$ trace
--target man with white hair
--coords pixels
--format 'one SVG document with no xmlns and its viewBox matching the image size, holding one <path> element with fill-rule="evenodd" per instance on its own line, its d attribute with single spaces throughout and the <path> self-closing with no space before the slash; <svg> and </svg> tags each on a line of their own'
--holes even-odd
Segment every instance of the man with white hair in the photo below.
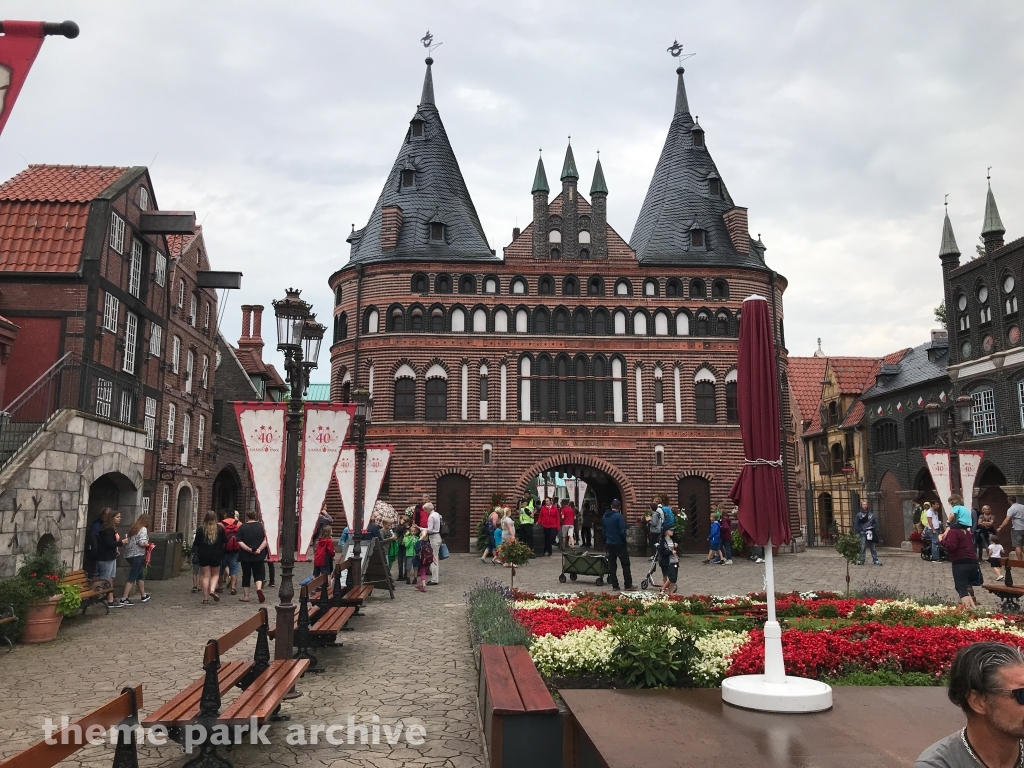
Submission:
<svg viewBox="0 0 1024 768">
<path fill-rule="evenodd" d="M 441 517 L 432 503 L 428 502 L 423 505 L 423 510 L 428 513 L 426 530 L 431 547 L 434 553 L 434 562 L 429 566 L 430 574 L 428 585 L 437 585 L 439 581 L 439 567 L 440 547 L 442 542 L 441 533 Z"/>
</svg>

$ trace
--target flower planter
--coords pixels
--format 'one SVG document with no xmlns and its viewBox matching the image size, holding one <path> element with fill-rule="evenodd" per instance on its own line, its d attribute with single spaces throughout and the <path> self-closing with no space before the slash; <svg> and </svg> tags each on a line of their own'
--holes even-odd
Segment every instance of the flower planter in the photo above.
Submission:
<svg viewBox="0 0 1024 768">
<path fill-rule="evenodd" d="M 920 553 L 922 550 L 922 542 L 918 540 L 919 541 L 911 541 L 911 548 L 914 553 Z"/>
<path fill-rule="evenodd" d="M 57 612 L 57 604 L 61 597 L 58 593 L 44 601 L 40 601 L 31 605 L 28 610 L 26 623 L 20 638 L 21 643 L 38 643 L 49 642 L 56 638 L 63 616 Z"/>
</svg>

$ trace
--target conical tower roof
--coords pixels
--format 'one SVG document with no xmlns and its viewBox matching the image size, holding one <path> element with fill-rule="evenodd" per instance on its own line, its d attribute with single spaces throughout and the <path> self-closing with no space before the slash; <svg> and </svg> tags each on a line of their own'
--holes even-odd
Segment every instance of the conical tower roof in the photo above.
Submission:
<svg viewBox="0 0 1024 768">
<path fill-rule="evenodd" d="M 598 193 L 608 194 L 608 190 L 600 160 L 600 158 L 597 159 L 592 185 L 590 191 L 591 195 Z"/>
<path fill-rule="evenodd" d="M 550 191 L 542 158 L 539 158 L 531 193 L 543 192 L 546 193 Z"/>
<path fill-rule="evenodd" d="M 674 113 L 665 143 L 629 242 L 641 263 L 748 266 L 764 268 L 764 264 L 754 247 L 738 253 L 731 241 L 722 215 L 735 205 L 723 181 L 720 196 L 711 196 L 708 181 L 712 173 L 721 176 L 705 146 L 696 146 L 691 131 L 696 124 L 690 112 L 683 74 L 685 69 L 679 67 Z M 706 249 L 690 249 L 690 229 L 703 229 L 706 234 Z"/>
<path fill-rule="evenodd" d="M 579 179 L 579 174 L 576 167 L 571 145 L 570 143 L 567 148 L 563 167 L 560 178 L 561 182 L 567 179 Z"/>
<path fill-rule="evenodd" d="M 990 184 L 989 182 L 986 200 L 984 223 L 981 235 L 996 234 L 1005 234 L 1005 228 L 1002 223 Z"/>
<path fill-rule="evenodd" d="M 944 219 L 941 243 L 939 257 L 951 255 L 959 256 L 961 252 L 959 250 L 954 235 L 950 219 L 947 212 Z"/>
<path fill-rule="evenodd" d="M 421 100 L 386 182 L 366 225 L 349 236 L 352 262 L 366 262 L 386 260 L 421 259 L 440 261 L 497 260 L 491 251 L 472 200 L 435 104 L 431 67 L 433 60 L 428 57 Z M 383 208 L 400 207 L 402 215 L 396 248 L 384 252 L 381 247 Z M 431 240 L 431 222 L 444 224 L 445 239 Z M 411 171 L 413 184 L 406 186 L 403 180 L 403 171 Z"/>
</svg>

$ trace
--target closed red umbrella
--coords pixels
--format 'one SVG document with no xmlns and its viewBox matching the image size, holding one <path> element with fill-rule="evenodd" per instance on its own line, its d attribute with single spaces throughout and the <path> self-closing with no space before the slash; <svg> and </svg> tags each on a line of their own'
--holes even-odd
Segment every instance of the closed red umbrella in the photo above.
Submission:
<svg viewBox="0 0 1024 768">
<path fill-rule="evenodd" d="M 757 295 L 747 298 L 743 303 L 739 344 L 737 389 L 739 418 L 745 458 L 744 467 L 728 495 L 738 506 L 738 520 L 744 538 L 750 543 L 762 546 L 789 543 L 791 539 L 786 498 L 783 484 L 780 439 L 780 410 L 772 318 L 767 300 Z"/>
</svg>

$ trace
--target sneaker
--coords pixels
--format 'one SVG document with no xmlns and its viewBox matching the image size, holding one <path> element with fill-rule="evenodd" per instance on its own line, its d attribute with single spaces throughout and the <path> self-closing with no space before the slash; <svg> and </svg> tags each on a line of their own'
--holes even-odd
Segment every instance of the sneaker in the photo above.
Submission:
<svg viewBox="0 0 1024 768">
<path fill-rule="evenodd" d="M 125 607 L 129 607 L 134 605 L 134 603 L 128 599 L 123 597 L 120 601 L 120 605 Z"/>
<path fill-rule="evenodd" d="M 766 561 L 762 558 L 758 557 L 757 559 L 756 557 L 754 562 L 758 564 L 762 564 Z"/>
<path fill-rule="evenodd" d="M 995 578 L 995 581 L 1001 581 L 1004 579 L 1004 575 L 1001 574 Z"/>
<path fill-rule="evenodd" d="M 117 600 L 114 600 L 106 605 L 107 609 L 114 608 L 124 607 L 123 603 Z"/>
<path fill-rule="evenodd" d="M 879 561 L 875 561 L 873 564 L 877 566 L 882 566 L 882 563 Z"/>
<path fill-rule="evenodd" d="M 191 590 L 192 593 L 198 593 L 199 590 L 198 587 L 193 586 Z"/>
<path fill-rule="evenodd" d="M 142 596 L 141 601 L 143 603 L 149 602 L 151 598 L 151 594 L 146 594 Z"/>
<path fill-rule="evenodd" d="M 725 564 L 731 565 L 733 564 L 733 560 L 731 559 L 729 559 L 725 561 Z"/>
</svg>

